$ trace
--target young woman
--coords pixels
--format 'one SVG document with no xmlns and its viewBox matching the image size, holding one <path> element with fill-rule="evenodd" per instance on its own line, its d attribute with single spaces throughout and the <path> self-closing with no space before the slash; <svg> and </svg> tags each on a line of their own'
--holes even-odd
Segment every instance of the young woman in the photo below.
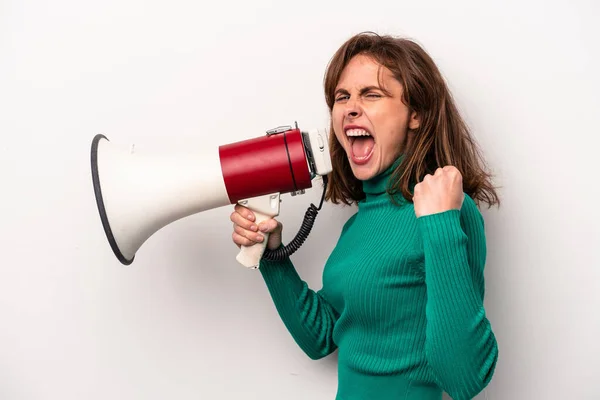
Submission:
<svg viewBox="0 0 600 400">
<path fill-rule="evenodd" d="M 290 260 L 279 262 L 261 260 L 260 270 L 280 316 L 295 341 L 310 358 L 318 359 L 338 350 L 338 400 L 440 400 L 444 390 L 455 400 L 470 399 L 482 391 L 491 380 L 498 356 L 498 346 L 483 305 L 486 244 L 483 219 L 478 209 L 478 203 L 497 204 L 498 199 L 476 145 L 458 111 L 438 68 L 422 48 L 410 40 L 363 32 L 351 38 L 336 52 L 328 67 L 325 78 L 325 95 L 331 118 L 331 152 L 333 168 L 325 198 L 333 203 L 357 204 L 358 210 L 344 225 L 336 245 L 324 268 L 322 290 L 314 291 L 300 278 Z M 256 226 L 252 212 L 237 204 L 230 218 L 234 223 L 234 244 L 250 246 L 263 239 L 261 232 L 269 232 L 268 249 L 281 247 L 281 223 L 273 219 Z"/>
</svg>

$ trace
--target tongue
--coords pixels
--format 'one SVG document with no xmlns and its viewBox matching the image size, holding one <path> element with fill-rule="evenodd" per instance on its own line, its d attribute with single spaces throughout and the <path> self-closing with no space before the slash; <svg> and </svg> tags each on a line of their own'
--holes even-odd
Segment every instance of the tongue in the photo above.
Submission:
<svg viewBox="0 0 600 400">
<path fill-rule="evenodd" d="M 352 144 L 352 149 L 354 156 L 359 157 L 364 157 L 368 155 L 373 148 L 374 144 L 374 139 L 369 136 L 364 137 L 356 137 Z"/>
</svg>

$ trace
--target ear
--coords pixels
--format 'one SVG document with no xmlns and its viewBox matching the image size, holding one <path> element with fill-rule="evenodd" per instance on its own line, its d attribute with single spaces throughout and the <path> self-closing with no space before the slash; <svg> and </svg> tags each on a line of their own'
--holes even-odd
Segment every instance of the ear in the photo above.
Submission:
<svg viewBox="0 0 600 400">
<path fill-rule="evenodd" d="M 410 130 L 415 130 L 419 128 L 420 126 L 420 116 L 415 112 L 417 111 L 412 111 L 409 119 L 408 126 Z"/>
</svg>

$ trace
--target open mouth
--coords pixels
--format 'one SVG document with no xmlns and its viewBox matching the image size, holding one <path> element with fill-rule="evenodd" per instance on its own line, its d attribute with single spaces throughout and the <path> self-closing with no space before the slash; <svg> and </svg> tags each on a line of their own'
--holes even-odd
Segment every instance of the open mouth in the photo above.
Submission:
<svg viewBox="0 0 600 400">
<path fill-rule="evenodd" d="M 346 134 L 349 140 L 352 154 L 352 160 L 358 164 L 365 164 L 370 158 L 372 156 L 375 143 L 373 136 L 367 130 L 360 128 L 352 128 L 346 130 Z"/>
</svg>

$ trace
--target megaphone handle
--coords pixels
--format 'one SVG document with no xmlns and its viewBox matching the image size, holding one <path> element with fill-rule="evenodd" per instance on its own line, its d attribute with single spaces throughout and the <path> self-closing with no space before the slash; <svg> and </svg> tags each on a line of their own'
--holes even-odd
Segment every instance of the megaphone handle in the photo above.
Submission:
<svg viewBox="0 0 600 400">
<path fill-rule="evenodd" d="M 253 211 L 255 217 L 255 222 L 257 225 L 264 221 L 279 215 L 280 193 L 265 195 L 237 202 Z M 267 245 L 269 234 L 265 233 L 263 241 L 251 246 L 241 246 L 240 251 L 235 259 L 245 267 L 255 269 L 259 267 L 259 264 Z"/>
<path fill-rule="evenodd" d="M 268 233 L 263 233 L 264 239 L 263 241 L 251 246 L 241 246 L 241 249 L 236 258 L 243 266 L 254 269 L 258 268 L 261 259 L 266 247 L 268 241 L 269 235 Z M 255 222 L 258 224 L 272 217 L 267 215 L 254 211 L 255 216 L 256 218 Z"/>
</svg>

